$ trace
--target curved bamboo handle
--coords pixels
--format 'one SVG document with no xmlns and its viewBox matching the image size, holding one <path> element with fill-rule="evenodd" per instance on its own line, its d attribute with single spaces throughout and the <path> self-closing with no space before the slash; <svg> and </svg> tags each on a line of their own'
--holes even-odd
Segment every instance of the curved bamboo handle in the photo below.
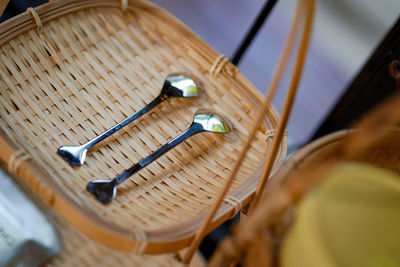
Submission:
<svg viewBox="0 0 400 267">
<path fill-rule="evenodd" d="M 274 138 L 275 142 L 280 142 L 290 113 L 302 69 L 309 40 L 309 34 L 311 26 L 314 1 L 310 0 L 298 0 L 298 4 L 289 35 L 282 53 L 276 72 L 263 102 L 262 108 L 259 113 L 253 127 L 242 148 L 239 158 L 224 185 L 195 235 L 188 250 L 186 252 L 183 258 L 183 263 L 188 264 L 199 246 L 206 233 L 207 226 L 209 225 L 216 213 L 224 197 L 228 191 L 236 174 L 240 167 L 241 163 L 245 157 L 248 150 L 255 135 L 257 127 L 260 123 L 265 111 L 270 104 L 274 96 L 289 58 L 290 52 L 292 51 L 299 25 L 303 17 L 305 9 L 304 4 L 311 6 L 311 10 L 308 15 L 308 24 L 305 25 L 305 33 L 302 39 L 290 86 L 288 90 L 287 103 L 283 112 L 283 116 L 287 118 L 281 122 L 277 134 Z M 274 155 L 269 155 L 272 164 L 274 161 Z"/>
</svg>

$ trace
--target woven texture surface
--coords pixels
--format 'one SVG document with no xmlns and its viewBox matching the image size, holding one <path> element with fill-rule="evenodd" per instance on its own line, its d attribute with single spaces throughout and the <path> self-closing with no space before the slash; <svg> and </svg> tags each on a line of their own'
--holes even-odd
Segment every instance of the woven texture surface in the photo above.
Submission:
<svg viewBox="0 0 400 267">
<path fill-rule="evenodd" d="M 112 250 L 93 241 L 88 238 L 72 227 L 60 217 L 54 214 L 51 216 L 55 227 L 58 229 L 60 238 L 62 242 L 62 249 L 59 255 L 56 256 L 43 265 L 47 267 L 72 266 L 100 266 L 105 267 L 110 266 L 138 266 L 143 267 L 147 266 L 156 267 L 178 267 L 185 266 L 178 261 L 175 253 L 159 255 L 137 255 L 130 253 Z M 199 264 L 198 267 L 203 266 Z"/>
<path fill-rule="evenodd" d="M 208 47 L 186 38 L 186 29 L 174 29 L 165 19 L 159 18 L 150 12 L 137 9 L 133 12 L 123 12 L 117 8 L 92 8 L 62 16 L 42 25 L 42 31 L 30 30 L 2 44 L 0 48 L 0 127 L 19 148 L 15 156 L 27 155 L 47 173 L 54 183 L 86 210 L 113 225 L 127 229 L 138 229 L 142 231 L 159 230 L 180 224 L 194 218 L 208 207 L 229 173 L 260 104 L 260 99 L 256 89 L 240 74 L 236 68 Z M 233 123 L 234 131 L 227 137 L 205 133 L 194 136 L 159 159 L 119 186 L 116 198 L 108 205 L 99 204 L 85 189 L 88 182 L 95 179 L 111 179 L 186 129 L 191 123 L 195 111 L 200 108 L 211 108 L 225 116 Z M 171 99 L 98 145 L 89 153 L 85 164 L 78 168 L 69 165 L 55 153 L 60 145 L 83 144 L 146 105 L 158 95 L 165 77 L 172 72 L 189 72 L 201 79 L 204 89 L 200 98 L 191 100 Z M 232 191 L 238 188 L 247 180 L 256 178 L 254 174 L 266 159 L 269 143 L 266 137 L 277 124 L 276 112 L 271 108 L 259 130 L 256 138 L 232 186 Z M 283 143 L 276 165 L 284 158 L 286 147 Z"/>
</svg>

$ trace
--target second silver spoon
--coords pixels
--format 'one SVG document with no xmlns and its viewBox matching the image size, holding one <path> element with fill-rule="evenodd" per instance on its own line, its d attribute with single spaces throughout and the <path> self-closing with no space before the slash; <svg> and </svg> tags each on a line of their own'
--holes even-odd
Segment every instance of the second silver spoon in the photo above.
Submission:
<svg viewBox="0 0 400 267">
<path fill-rule="evenodd" d="M 101 202 L 105 204 L 111 201 L 115 197 L 117 186 L 126 180 L 131 176 L 145 167 L 155 160 L 187 139 L 196 134 L 203 132 L 209 132 L 221 134 L 226 134 L 230 132 L 229 122 L 221 116 L 211 111 L 198 111 L 194 116 L 192 123 L 188 129 L 158 149 L 148 156 L 126 170 L 111 180 L 97 180 L 90 182 L 87 186 L 87 190 L 91 193 Z"/>
</svg>

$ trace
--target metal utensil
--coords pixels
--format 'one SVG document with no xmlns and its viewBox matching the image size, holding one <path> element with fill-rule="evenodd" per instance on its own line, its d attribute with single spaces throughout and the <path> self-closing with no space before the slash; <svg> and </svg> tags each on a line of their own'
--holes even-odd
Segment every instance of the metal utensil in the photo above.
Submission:
<svg viewBox="0 0 400 267">
<path fill-rule="evenodd" d="M 58 154 L 70 164 L 74 166 L 79 166 L 83 164 L 86 158 L 87 151 L 95 145 L 106 138 L 149 111 L 167 99 L 174 97 L 180 97 L 184 98 L 191 97 L 197 97 L 199 94 L 199 83 L 196 82 L 194 78 L 186 74 L 172 74 L 165 79 L 161 92 L 155 99 L 140 110 L 136 112 L 119 123 L 83 145 L 75 145 L 61 146 L 58 150 Z"/>
<path fill-rule="evenodd" d="M 187 130 L 140 161 L 111 180 L 98 180 L 90 182 L 87 186 L 87 190 L 95 196 L 101 203 L 108 203 L 115 197 L 117 186 L 126 180 L 132 175 L 140 170 L 188 138 L 200 132 L 210 132 L 224 134 L 228 133 L 230 130 L 227 120 L 223 119 L 220 115 L 209 111 L 198 111 L 194 116 L 193 122 Z"/>
</svg>

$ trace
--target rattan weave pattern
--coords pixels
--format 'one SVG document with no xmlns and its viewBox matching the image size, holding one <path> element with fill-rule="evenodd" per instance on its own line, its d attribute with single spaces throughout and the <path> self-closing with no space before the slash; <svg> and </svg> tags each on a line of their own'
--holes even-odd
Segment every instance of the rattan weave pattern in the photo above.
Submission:
<svg viewBox="0 0 400 267">
<path fill-rule="evenodd" d="M 59 190 L 64 193 L 86 213 L 100 221 L 129 233 L 139 230 L 152 239 L 151 231 L 160 231 L 194 220 L 210 205 L 236 159 L 241 144 L 245 137 L 261 101 L 256 90 L 229 62 L 224 61 L 210 72 L 219 55 L 169 15 L 152 5 L 141 1 L 127 12 L 122 12 L 115 1 L 99 1 L 111 6 L 78 10 L 47 21 L 43 20 L 41 31 L 35 28 L 16 35 L 9 40 L 2 40 L 0 48 L 0 128 L 15 146 L 12 155 L 4 155 L 2 159 L 7 162 L 12 172 L 18 174 L 20 166 L 15 164 L 15 158 L 32 160 Z M 109 205 L 101 205 L 85 191 L 86 184 L 93 179 L 110 179 L 159 147 L 188 127 L 195 111 L 200 108 L 211 108 L 229 118 L 235 128 L 233 134 L 227 137 L 205 134 L 197 135 L 168 153 L 120 186 L 116 199 Z M 172 99 L 100 144 L 89 154 L 85 164 L 79 168 L 71 167 L 55 153 L 60 145 L 84 143 L 139 109 L 158 95 L 164 78 L 171 72 L 191 72 L 202 81 L 204 89 L 200 98 L 195 100 Z M 255 181 L 255 173 L 265 160 L 268 149 L 265 132 L 274 129 L 278 119 L 272 106 L 237 176 L 230 194 L 250 180 Z M 42 194 L 48 194 L 48 202 L 56 201 L 51 190 L 41 189 Z M 276 165 L 283 159 L 287 144 L 283 142 Z M 86 2 L 93 6 L 95 1 L 81 1 L 82 6 Z M 74 7 L 79 6 L 79 1 L 70 1 Z"/>
<path fill-rule="evenodd" d="M 72 227 L 60 217 L 50 212 L 52 221 L 59 231 L 60 238 L 62 241 L 62 250 L 59 255 L 58 255 L 46 262 L 43 266 L 47 267 L 74 266 L 100 266 L 104 267 L 121 266 L 138 266 L 142 267 L 146 266 L 157 267 L 183 267 L 184 265 L 180 263 L 176 253 L 172 253 L 159 255 L 134 255 L 136 254 L 126 252 L 113 250 L 94 242 Z M 199 264 L 198 266 L 203 266 Z"/>
</svg>

